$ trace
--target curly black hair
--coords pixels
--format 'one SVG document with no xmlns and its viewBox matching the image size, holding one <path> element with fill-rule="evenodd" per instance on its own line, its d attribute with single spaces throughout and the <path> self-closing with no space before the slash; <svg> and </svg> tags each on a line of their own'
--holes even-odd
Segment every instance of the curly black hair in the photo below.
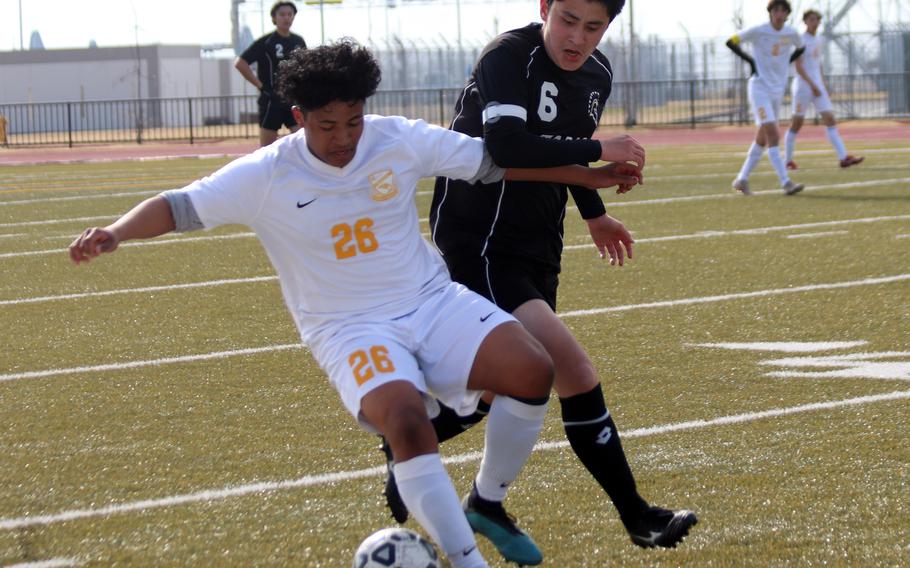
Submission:
<svg viewBox="0 0 910 568">
<path fill-rule="evenodd" d="M 283 99 L 305 111 L 311 111 L 322 107 L 334 101 L 354 102 L 365 100 L 375 93 L 381 78 L 381 71 L 378 63 L 369 50 L 350 38 L 345 38 L 334 43 L 310 49 L 296 49 L 278 67 L 277 92 Z"/>
</svg>

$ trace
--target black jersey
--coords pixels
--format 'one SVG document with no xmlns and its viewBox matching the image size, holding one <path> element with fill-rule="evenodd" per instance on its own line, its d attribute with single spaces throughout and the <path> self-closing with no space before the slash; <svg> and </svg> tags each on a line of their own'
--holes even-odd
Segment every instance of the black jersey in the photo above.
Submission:
<svg viewBox="0 0 910 568">
<path fill-rule="evenodd" d="M 261 37 L 252 43 L 240 56 L 245 61 L 249 64 L 257 63 L 257 76 L 261 82 L 265 91 L 272 91 L 274 87 L 274 80 L 277 74 L 279 62 L 288 57 L 293 50 L 299 48 L 306 48 L 306 44 L 301 36 L 291 33 L 285 38 L 276 31 Z"/>
<path fill-rule="evenodd" d="M 600 143 L 591 139 L 612 86 L 612 69 L 606 57 L 598 50 L 576 71 L 563 71 L 545 53 L 540 23 L 500 34 L 485 48 L 456 104 L 452 129 L 474 136 L 483 136 L 494 161 L 501 167 L 541 167 L 588 163 L 600 159 Z M 471 185 L 463 181 L 437 178 L 430 217 L 434 242 L 443 254 L 453 256 L 499 254 L 521 257 L 559 269 L 567 191 L 565 184 L 533 182 L 503 182 Z M 591 219 L 606 211 L 596 191 L 568 186 L 584 218 Z"/>
</svg>

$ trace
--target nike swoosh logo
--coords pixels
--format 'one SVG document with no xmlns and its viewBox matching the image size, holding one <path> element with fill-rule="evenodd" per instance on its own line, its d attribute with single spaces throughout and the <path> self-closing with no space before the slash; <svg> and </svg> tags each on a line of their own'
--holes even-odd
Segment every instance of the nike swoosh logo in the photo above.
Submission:
<svg viewBox="0 0 910 568">
<path fill-rule="evenodd" d="M 314 201 L 319 198 L 314 198 L 304 203 L 302 203 L 298 201 L 297 203 L 297 207 L 300 208 L 306 207 L 308 205 L 314 202 Z"/>
<path fill-rule="evenodd" d="M 480 322 L 484 322 L 496 312 L 492 312 L 480 318 Z"/>
<path fill-rule="evenodd" d="M 466 557 L 473 552 L 476 548 L 476 546 L 472 546 L 462 551 L 463 556 Z"/>
</svg>

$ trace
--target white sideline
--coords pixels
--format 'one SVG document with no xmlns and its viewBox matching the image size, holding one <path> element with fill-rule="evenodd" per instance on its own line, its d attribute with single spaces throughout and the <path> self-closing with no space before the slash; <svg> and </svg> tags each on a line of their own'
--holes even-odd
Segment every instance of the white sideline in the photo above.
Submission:
<svg viewBox="0 0 910 568">
<path fill-rule="evenodd" d="M 198 502 L 206 502 L 252 494 L 335 483 L 385 474 L 385 466 L 364 469 L 306 476 L 293 480 L 263 482 L 154 499 L 110 505 L 104 507 L 73 510 L 55 514 L 27 516 L 0 520 L 0 530 L 15 530 L 40 525 L 45 525 L 95 517 L 99 517 Z M 704 420 L 696 420 L 637 429 L 620 433 L 623 438 L 637 438 L 722 425 L 729 425 L 794 414 L 910 398 L 910 391 L 891 391 L 893 392 L 833 401 L 814 403 L 727 416 Z M 481 452 L 471 452 L 443 459 L 448 464 L 476 461 L 481 458 Z M 538 451 L 556 450 L 568 447 L 568 441 L 538 443 L 534 448 Z"/>
<path fill-rule="evenodd" d="M 844 282 L 796 286 L 790 288 L 759 290 L 758 291 L 670 300 L 563 312 L 557 315 L 561 318 L 565 318 L 649 308 L 655 308 L 707 303 L 747 298 L 768 296 L 811 291 L 847 288 L 851 287 L 893 283 L 910 279 L 910 273 Z M 203 354 L 173 357 L 150 360 L 92 366 L 14 373 L 0 375 L 0 382 L 73 374 L 96 371 L 104 371 L 200 360 L 207 360 L 254 353 L 259 353 L 304 347 L 299 344 L 286 344 Z"/>
</svg>

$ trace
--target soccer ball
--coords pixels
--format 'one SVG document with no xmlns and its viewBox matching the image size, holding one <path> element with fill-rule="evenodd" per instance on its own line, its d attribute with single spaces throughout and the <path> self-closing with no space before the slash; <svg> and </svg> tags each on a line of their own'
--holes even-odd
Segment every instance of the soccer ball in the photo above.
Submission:
<svg viewBox="0 0 910 568">
<path fill-rule="evenodd" d="M 352 566 L 356 568 L 441 568 L 442 564 L 435 548 L 431 543 L 416 532 L 403 528 L 385 528 L 374 533 L 365 539 L 360 545 L 355 554 Z"/>
</svg>

